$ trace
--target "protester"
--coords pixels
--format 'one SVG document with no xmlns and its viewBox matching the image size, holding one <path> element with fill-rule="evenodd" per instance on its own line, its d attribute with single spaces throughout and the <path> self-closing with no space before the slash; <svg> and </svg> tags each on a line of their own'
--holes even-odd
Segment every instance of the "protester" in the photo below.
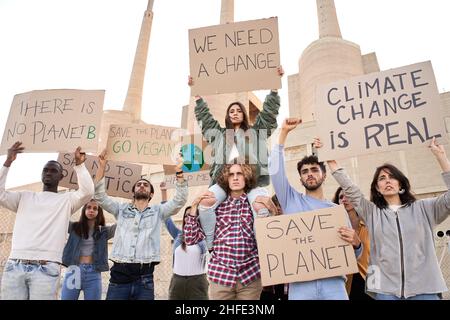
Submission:
<svg viewBox="0 0 450 320">
<path fill-rule="evenodd" d="M 208 278 L 210 282 L 210 298 L 216 300 L 258 300 L 262 289 L 260 275 L 260 269 L 254 229 L 254 217 L 246 194 L 256 186 L 256 177 L 250 165 L 244 164 L 224 165 L 222 173 L 218 178 L 217 183 L 227 193 L 227 197 L 214 211 L 206 214 L 216 215 L 216 220 L 211 257 L 208 266 Z M 185 225 L 185 240 L 187 245 L 194 245 L 204 240 L 205 236 L 199 224 L 197 211 L 191 210 Z"/>
<path fill-rule="evenodd" d="M 377 168 L 374 174 L 370 191 L 370 201 L 365 199 L 360 189 L 352 182 L 343 169 L 339 167 L 336 161 L 332 160 L 327 162 L 334 177 L 344 191 L 346 196 L 368 228 L 370 237 L 370 252 L 369 275 L 366 280 L 366 291 L 379 300 L 438 300 L 441 293 L 447 290 L 438 262 L 434 245 L 434 227 L 444 221 L 450 215 L 450 190 L 438 197 L 417 200 L 412 193 L 408 178 L 397 168 L 390 164 L 385 164 Z M 450 188 L 450 165 L 443 146 L 437 144 L 434 137 L 430 145 L 430 150 L 437 160 L 443 172 L 442 177 L 448 188 Z M 315 144 L 319 149 L 322 145 L 320 140 L 316 140 Z"/>
<path fill-rule="evenodd" d="M 17 213 L 13 231 L 11 252 L 4 268 L 1 285 L 2 299 L 9 300 L 49 300 L 56 299 L 60 275 L 60 267 L 70 216 L 83 206 L 94 194 L 94 185 L 90 175 L 84 164 L 86 157 L 79 146 L 75 151 L 75 164 L 74 169 L 77 175 L 79 190 L 71 192 L 58 193 L 58 185 L 63 176 L 63 169 L 60 163 L 52 160 L 46 163 L 42 171 L 43 192 L 35 192 L 27 191 L 13 192 L 4 190 L 9 167 L 16 159 L 18 153 L 22 153 L 24 149 L 21 142 L 16 142 L 8 150 L 7 156 L 3 166 L 0 170 L 0 205 L 12 211 Z"/>
<path fill-rule="evenodd" d="M 277 127 L 276 119 L 280 105 L 280 99 L 276 89 L 272 89 L 270 93 L 266 98 L 262 110 L 257 116 L 254 124 L 250 125 L 246 110 L 243 104 L 239 102 L 232 102 L 226 110 L 225 123 L 225 128 L 221 126 L 211 113 L 205 100 L 199 96 L 195 97 L 196 102 L 195 115 L 203 136 L 212 147 L 214 153 L 210 169 L 211 178 L 209 199 L 204 199 L 199 207 L 214 207 L 226 199 L 226 192 L 216 183 L 225 164 L 234 163 L 236 158 L 241 163 L 245 163 L 255 165 L 256 185 L 248 194 L 248 199 L 252 206 L 255 215 L 266 216 L 276 210 L 270 199 L 268 191 L 264 187 L 270 183 L 267 168 L 267 139 Z M 215 223 L 215 217 L 201 214 L 200 221 L 206 235 L 206 242 L 211 249 Z M 281 66 L 277 68 L 277 74 L 281 77 L 285 73 Z M 193 85 L 192 77 L 189 77 L 189 85 Z"/>
<path fill-rule="evenodd" d="M 102 281 L 101 272 L 109 271 L 108 258 L 108 240 L 114 237 L 116 224 L 105 226 L 105 218 L 102 209 L 94 199 L 83 206 L 80 217 L 78 222 L 70 222 L 68 231 L 70 235 L 63 252 L 62 264 L 69 268 L 65 271 L 61 294 L 61 300 L 78 300 L 80 292 L 83 291 L 84 300 L 100 300 L 102 295 Z"/>
<path fill-rule="evenodd" d="M 340 186 L 336 191 L 333 200 L 334 203 L 344 206 L 349 216 L 352 227 L 355 231 L 363 244 L 363 249 L 361 255 L 357 261 L 359 273 L 347 275 L 346 288 L 350 300 L 373 300 L 365 292 L 365 282 L 369 263 L 370 247 L 370 243 L 368 231 L 366 226 L 344 194 Z"/>
<path fill-rule="evenodd" d="M 183 179 L 182 164 L 182 158 L 177 165 L 177 174 L 176 193 L 173 199 L 163 204 L 149 205 L 155 191 L 150 181 L 141 178 L 132 186 L 133 198 L 132 203 L 120 203 L 107 196 L 105 189 L 105 183 L 104 174 L 107 162 L 104 151 L 99 156 L 99 167 L 96 175 L 100 181 L 96 184 L 95 198 L 104 209 L 114 215 L 117 221 L 117 226 L 112 248 L 111 259 L 114 263 L 111 269 L 110 281 L 106 298 L 113 300 L 154 300 L 154 289 L 153 274 L 155 266 L 160 263 L 160 242 L 161 222 L 170 216 L 176 214 L 186 203 L 188 192 L 187 182 Z"/>
<path fill-rule="evenodd" d="M 284 214 L 290 214 L 320 209 L 335 206 L 335 204 L 325 199 L 323 188 L 323 183 L 326 178 L 326 169 L 322 161 L 321 163 L 316 156 L 307 156 L 297 163 L 297 169 L 301 182 L 305 189 L 305 194 L 298 192 L 290 185 L 285 173 L 284 146 L 288 133 L 297 127 L 301 120 L 292 118 L 284 120 L 279 138 L 279 144 L 274 146 L 269 161 L 269 170 L 271 179 L 278 199 Z M 345 277 L 341 276 L 336 276 L 327 278 L 309 281 L 299 282 L 294 282 L 289 284 L 289 300 L 347 300 L 348 296 L 345 287 Z M 358 258 L 362 251 L 361 241 L 355 231 L 350 226 L 343 226 L 338 229 L 339 235 L 342 239 L 351 244 L 355 250 L 355 254 Z"/>
</svg>

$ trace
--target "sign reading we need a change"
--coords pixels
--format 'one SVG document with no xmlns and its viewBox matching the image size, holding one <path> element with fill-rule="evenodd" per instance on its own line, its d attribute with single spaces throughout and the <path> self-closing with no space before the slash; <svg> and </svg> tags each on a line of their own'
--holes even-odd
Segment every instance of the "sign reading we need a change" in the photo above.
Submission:
<svg viewBox="0 0 450 320">
<path fill-rule="evenodd" d="M 104 90 L 85 90 L 55 89 L 53 90 L 37 90 L 15 95 L 13 100 L 0 147 L 0 154 L 5 154 L 8 148 L 17 141 L 21 141 L 25 148 L 24 152 L 36 152 L 73 151 L 80 145 L 85 152 L 96 152 L 97 148 L 104 97 Z"/>
<path fill-rule="evenodd" d="M 280 57 L 278 27 L 278 18 L 273 18 L 225 24 L 189 30 L 190 74 L 193 78 L 193 85 L 191 89 L 191 96 L 198 95 L 207 95 L 240 92 L 264 89 L 276 89 L 281 88 L 281 80 L 277 73 L 277 68 L 280 64 Z"/>
<path fill-rule="evenodd" d="M 340 238 L 337 231 L 340 227 L 348 225 L 347 214 L 343 206 L 336 206 L 307 212 L 256 219 L 255 227 L 262 282 L 263 286 L 302 281 L 307 281 L 355 273 L 358 272 L 357 264 L 353 246 Z"/>
<path fill-rule="evenodd" d="M 428 61 L 382 72 L 365 75 L 321 86 L 316 90 L 317 120 L 317 126 L 320 137 L 324 145 L 319 151 L 320 160 L 340 159 L 360 155 L 386 151 L 401 150 L 418 146 L 428 143 L 435 136 L 440 144 L 447 142 L 442 107 L 431 63 Z"/>
</svg>

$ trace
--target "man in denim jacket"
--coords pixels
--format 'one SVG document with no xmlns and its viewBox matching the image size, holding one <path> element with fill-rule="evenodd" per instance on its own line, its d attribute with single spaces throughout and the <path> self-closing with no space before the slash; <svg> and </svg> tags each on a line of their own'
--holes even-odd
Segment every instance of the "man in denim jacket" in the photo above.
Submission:
<svg viewBox="0 0 450 320">
<path fill-rule="evenodd" d="M 94 197 L 104 209 L 114 215 L 117 220 L 117 226 L 110 259 L 115 263 L 111 269 L 111 276 L 106 299 L 117 300 L 154 300 L 153 269 L 160 261 L 160 236 L 161 222 L 170 216 L 175 214 L 183 207 L 187 200 L 188 192 L 187 182 L 183 179 L 183 172 L 181 171 L 182 161 L 177 165 L 177 181 L 175 198 L 163 204 L 148 205 L 154 194 L 153 185 L 146 179 L 139 179 L 132 188 L 133 196 L 133 203 L 120 203 L 108 197 L 105 191 L 105 184 L 104 173 L 107 162 L 104 151 L 99 156 L 99 166 L 96 179 L 100 181 L 96 185 Z"/>
</svg>

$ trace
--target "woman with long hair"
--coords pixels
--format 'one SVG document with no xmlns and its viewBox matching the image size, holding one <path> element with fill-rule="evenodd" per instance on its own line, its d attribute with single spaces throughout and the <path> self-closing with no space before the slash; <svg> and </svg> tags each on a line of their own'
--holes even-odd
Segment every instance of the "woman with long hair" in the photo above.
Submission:
<svg viewBox="0 0 450 320">
<path fill-rule="evenodd" d="M 167 229 L 174 240 L 173 247 L 173 275 L 171 279 L 169 290 L 169 300 L 208 300 L 208 290 L 209 284 L 206 275 L 206 256 L 208 251 L 206 241 L 203 240 L 194 245 L 187 245 L 185 241 L 184 232 L 186 221 L 191 211 L 196 211 L 200 198 L 197 198 L 191 206 L 186 207 L 183 216 L 182 226 L 181 230 L 175 225 L 171 218 L 168 218 L 165 223 Z"/>
<path fill-rule="evenodd" d="M 397 168 L 390 164 L 384 164 L 376 169 L 371 185 L 371 200 L 365 199 L 360 189 L 352 182 L 343 169 L 338 167 L 336 161 L 332 160 L 328 164 L 335 178 L 344 191 L 345 195 L 351 203 L 368 228 L 370 237 L 370 260 L 366 282 L 366 291 L 377 299 L 382 300 L 437 300 L 442 292 L 447 290 L 437 259 L 434 245 L 433 228 L 444 221 L 450 214 L 450 190 L 445 193 L 437 197 L 417 200 L 412 193 L 408 178 Z M 447 157 L 443 146 L 437 144 L 434 137 L 430 145 L 430 150 L 437 160 L 443 172 L 442 177 L 448 189 L 450 189 L 450 163 Z M 322 146 L 320 140 L 315 140 L 316 147 Z"/>
<path fill-rule="evenodd" d="M 211 250 L 215 223 L 214 217 L 209 217 L 203 214 L 204 209 L 217 207 L 226 197 L 226 192 L 217 184 L 217 180 L 221 173 L 224 165 L 232 163 L 244 163 L 253 165 L 258 186 L 248 193 L 248 198 L 255 216 L 268 216 L 269 212 L 276 212 L 276 209 L 269 196 L 268 192 L 264 187 L 270 183 L 267 167 L 268 163 L 267 140 L 277 127 L 276 119 L 280 106 L 280 99 L 276 89 L 272 89 L 265 99 L 262 110 L 257 116 L 253 125 L 250 124 L 244 105 L 238 101 L 230 103 L 226 110 L 225 127 L 221 126 L 211 113 L 206 102 L 201 96 L 195 96 L 196 105 L 195 110 L 195 115 L 204 138 L 213 148 L 213 159 L 210 165 L 210 175 L 211 179 L 209 191 L 210 197 L 201 201 L 199 219 L 206 236 L 208 246 Z M 285 73 L 280 65 L 277 69 L 277 74 L 281 77 Z M 192 77 L 189 77 L 189 86 L 193 85 Z"/>
<path fill-rule="evenodd" d="M 333 202 L 339 205 L 343 205 L 347 212 L 353 229 L 354 229 L 363 244 L 361 256 L 357 259 L 357 263 L 359 272 L 354 274 L 347 275 L 346 287 L 349 298 L 349 300 L 373 300 L 365 292 L 365 282 L 369 263 L 370 245 L 369 234 L 366 226 L 350 202 L 345 195 L 341 187 L 339 187 L 336 191 L 333 198 Z"/>
<path fill-rule="evenodd" d="M 81 290 L 83 292 L 85 300 L 100 300 L 102 292 L 101 272 L 109 271 L 108 258 L 108 240 L 112 238 L 115 234 L 116 224 L 109 226 L 105 226 L 105 221 L 103 210 L 96 201 L 92 199 L 88 203 L 83 206 L 80 217 L 78 222 L 70 222 L 68 232 L 70 233 L 69 238 L 64 249 L 62 263 L 68 268 L 65 274 L 61 294 L 61 300 L 77 300 Z"/>
</svg>

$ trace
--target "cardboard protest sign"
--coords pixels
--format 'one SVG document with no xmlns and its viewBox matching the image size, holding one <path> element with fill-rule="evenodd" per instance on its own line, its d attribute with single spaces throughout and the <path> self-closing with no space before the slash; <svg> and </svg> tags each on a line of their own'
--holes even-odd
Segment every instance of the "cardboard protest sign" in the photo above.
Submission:
<svg viewBox="0 0 450 320">
<path fill-rule="evenodd" d="M 278 18 L 272 18 L 225 24 L 189 30 L 190 73 L 193 78 L 194 84 L 191 88 L 191 96 L 249 91 L 263 89 L 274 89 L 281 88 L 281 80 L 276 71 L 280 63 L 280 57 L 278 27 Z"/>
<path fill-rule="evenodd" d="M 136 181 L 137 181 L 141 178 L 142 166 L 124 162 L 108 161 L 105 170 L 105 176 L 106 190 L 108 195 L 118 197 L 127 198 L 131 199 L 133 196 L 131 190 Z M 63 167 L 63 173 L 64 177 L 58 185 L 71 189 L 78 189 L 77 177 L 73 167 L 75 164 L 74 153 L 60 153 L 57 160 Z M 97 156 L 86 155 L 85 165 L 93 178 L 95 177 L 98 166 Z"/>
<path fill-rule="evenodd" d="M 176 164 L 176 159 L 178 152 L 176 148 L 179 145 L 178 128 L 158 126 L 154 125 L 116 125 L 114 124 L 109 127 L 107 146 L 108 158 L 112 160 L 142 163 L 157 164 L 167 164 L 172 165 Z"/>
<path fill-rule="evenodd" d="M 25 148 L 24 152 L 40 152 L 73 151 L 80 145 L 85 152 L 96 152 L 104 99 L 104 90 L 80 90 L 57 89 L 53 90 L 37 90 L 15 95 L 13 100 L 0 147 L 0 154 L 5 154 L 8 148 L 17 141 L 21 141 Z"/>
<path fill-rule="evenodd" d="M 317 117 L 317 126 L 320 137 L 324 145 L 319 151 L 319 156 L 321 160 L 337 159 L 378 152 L 400 150 L 419 146 L 430 141 L 433 137 L 437 137 L 440 143 L 447 143 L 442 107 L 431 63 L 429 61 L 382 72 L 356 77 L 318 87 L 316 93 Z"/>
<path fill-rule="evenodd" d="M 209 165 L 210 157 L 207 156 L 211 154 L 211 147 L 206 142 L 201 135 L 187 135 L 181 137 L 180 145 L 180 149 L 183 159 L 184 164 L 182 168 L 184 173 L 184 177 L 189 186 L 209 185 L 210 181 L 209 172 Z M 175 165 L 164 165 L 165 180 L 167 188 L 174 188 L 176 181 L 175 171 L 176 171 Z"/>
<path fill-rule="evenodd" d="M 255 224 L 259 258 L 261 270 L 262 285 L 265 286 L 277 284 L 312 280 L 354 273 L 358 272 L 353 246 L 340 238 L 337 231 L 339 227 L 347 226 L 347 214 L 343 206 L 338 206 L 329 208 L 295 214 L 256 219 Z"/>
</svg>

